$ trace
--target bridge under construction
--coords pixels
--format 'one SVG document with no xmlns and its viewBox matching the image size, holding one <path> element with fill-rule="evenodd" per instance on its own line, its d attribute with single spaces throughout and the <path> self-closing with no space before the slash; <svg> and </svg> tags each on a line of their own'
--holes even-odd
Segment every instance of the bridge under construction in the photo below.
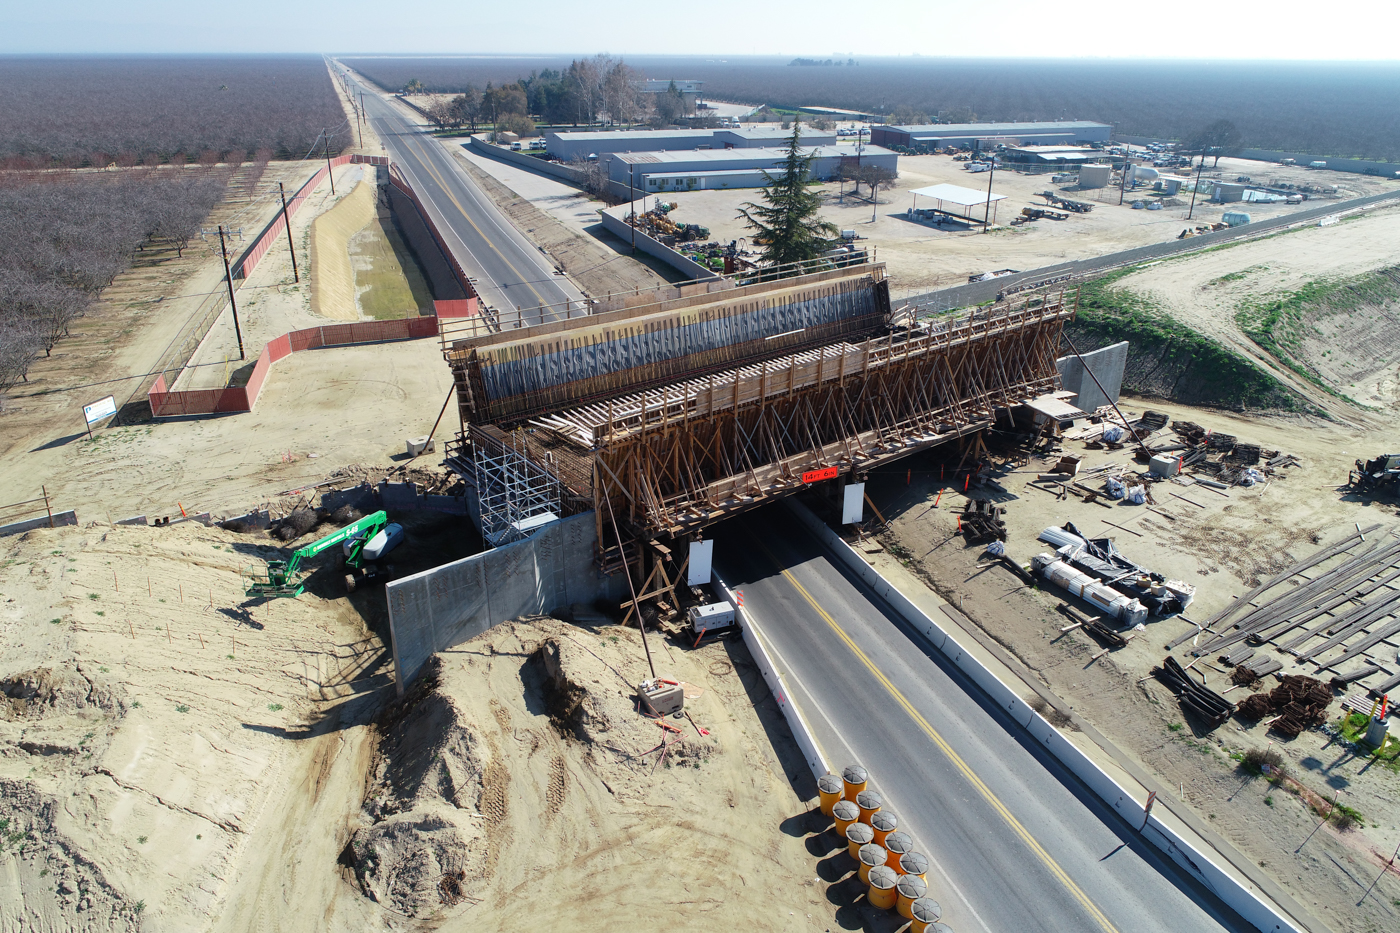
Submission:
<svg viewBox="0 0 1400 933">
<path fill-rule="evenodd" d="M 856 478 L 866 470 L 936 445 L 966 439 L 993 425 L 998 413 L 1051 394 L 1058 388 L 1056 360 L 1062 326 L 1075 313 L 1073 293 L 1030 294 L 973 311 L 924 319 L 892 308 L 883 264 L 864 262 L 755 284 L 701 283 L 624 296 L 590 314 L 537 325 L 444 334 L 444 354 L 454 375 L 461 431 L 447 446 L 447 463 L 476 489 L 483 535 L 499 544 L 555 517 L 593 510 L 600 567 L 611 574 L 628 567 L 639 581 L 647 568 L 712 524 L 818 482 Z"/>
</svg>

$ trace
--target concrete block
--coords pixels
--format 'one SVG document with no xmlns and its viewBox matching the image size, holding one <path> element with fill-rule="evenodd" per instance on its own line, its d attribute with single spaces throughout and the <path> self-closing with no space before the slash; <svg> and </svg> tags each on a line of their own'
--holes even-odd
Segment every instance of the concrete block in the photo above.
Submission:
<svg viewBox="0 0 1400 933">
<path fill-rule="evenodd" d="M 435 449 L 435 440 L 428 436 L 406 439 L 406 451 L 409 457 L 416 457 L 426 452 L 433 452 Z"/>
<path fill-rule="evenodd" d="M 1165 477 L 1176 476 L 1180 471 L 1180 458 L 1168 455 L 1156 455 L 1150 459 L 1150 472 L 1155 475 Z"/>
</svg>

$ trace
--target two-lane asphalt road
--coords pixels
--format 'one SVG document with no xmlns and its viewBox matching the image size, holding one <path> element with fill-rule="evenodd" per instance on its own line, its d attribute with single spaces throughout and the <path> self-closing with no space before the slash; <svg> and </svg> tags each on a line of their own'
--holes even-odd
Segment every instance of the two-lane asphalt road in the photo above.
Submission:
<svg viewBox="0 0 1400 933">
<path fill-rule="evenodd" d="M 1044 750 L 960 672 L 920 639 L 886 604 L 841 569 L 784 508 L 772 507 L 721 527 L 716 533 L 715 566 L 729 586 L 743 589 L 745 609 L 755 617 L 793 696 L 834 769 L 857 762 L 869 769 L 872 785 L 931 860 L 930 895 L 942 904 L 947 922 L 960 933 L 1186 933 L 1254 929 L 1150 845 Z"/>
<path fill-rule="evenodd" d="M 356 81 L 352 75 L 351 85 L 362 92 L 370 127 L 378 134 L 390 157 L 424 203 L 461 265 L 477 282 L 477 289 L 487 303 L 501 311 L 521 307 L 526 324 L 563 318 L 565 302 L 571 302 L 576 314 L 584 298 L 566 277 L 558 275 L 547 257 L 515 228 L 437 140 L 402 115 L 374 89 Z"/>
</svg>

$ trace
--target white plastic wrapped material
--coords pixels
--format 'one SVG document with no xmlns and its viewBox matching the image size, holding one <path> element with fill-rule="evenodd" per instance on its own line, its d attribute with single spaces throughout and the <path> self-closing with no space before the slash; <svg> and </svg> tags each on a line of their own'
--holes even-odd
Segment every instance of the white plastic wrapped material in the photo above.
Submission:
<svg viewBox="0 0 1400 933">
<path fill-rule="evenodd" d="M 1165 589 L 1175 595 L 1180 603 L 1182 612 L 1191 605 L 1196 591 L 1195 587 L 1182 581 L 1174 580 L 1168 580 L 1163 585 Z"/>
<path fill-rule="evenodd" d="M 1126 497 L 1131 504 L 1141 505 L 1146 503 L 1146 495 L 1145 488 L 1140 485 L 1131 487 L 1127 489 Z"/>
<path fill-rule="evenodd" d="M 1081 547 L 1085 545 L 1085 541 L 1081 536 L 1073 534 L 1063 528 L 1053 526 L 1045 529 L 1038 535 L 1038 540 L 1051 545 L 1058 549 L 1068 544 L 1073 544 Z"/>
<path fill-rule="evenodd" d="M 1048 580 L 1077 596 L 1122 620 L 1125 624 L 1134 625 L 1144 622 L 1148 614 L 1146 607 L 1139 601 L 1116 591 L 1049 554 L 1040 554 L 1033 561 L 1033 565 Z"/>
<path fill-rule="evenodd" d="M 1106 481 L 1108 494 L 1111 499 L 1123 499 L 1127 493 L 1126 485 L 1120 480 L 1113 477 L 1108 477 Z"/>
<path fill-rule="evenodd" d="M 991 556 L 1000 557 L 1006 553 L 1006 548 L 1004 542 L 998 540 L 994 540 L 986 547 L 986 553 Z"/>
<path fill-rule="evenodd" d="M 1240 484 L 1247 487 L 1251 487 L 1256 484 L 1264 481 L 1266 476 L 1260 471 L 1252 467 L 1245 470 L 1241 478 Z"/>
<path fill-rule="evenodd" d="M 1102 435 L 1102 440 L 1107 443 L 1115 443 L 1119 441 L 1124 437 L 1125 433 L 1123 429 L 1116 425 L 1106 425 L 1103 430 Z"/>
</svg>

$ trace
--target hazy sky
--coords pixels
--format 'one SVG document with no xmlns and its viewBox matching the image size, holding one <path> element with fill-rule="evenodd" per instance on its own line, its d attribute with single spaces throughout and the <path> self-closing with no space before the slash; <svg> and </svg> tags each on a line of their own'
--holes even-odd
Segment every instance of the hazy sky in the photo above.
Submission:
<svg viewBox="0 0 1400 933">
<path fill-rule="evenodd" d="M 233 4 L 192 3 L 187 0 L 62 0 L 52 4 L 6 2 L 0 12 L 0 53 L 160 52 L 498 53 L 637 54 L 923 55 L 1052 57 L 1397 60 L 1400 5 L 1394 0 L 1350 0 L 1340 15 L 1331 5 L 1290 0 L 1222 0 L 1205 4 L 1048 3 L 1043 0 L 1002 0 L 995 5 L 966 0 L 717 0 L 701 3 L 590 3 L 568 0 L 481 3 L 446 0 L 390 3 L 379 0 L 246 0 Z"/>
</svg>

